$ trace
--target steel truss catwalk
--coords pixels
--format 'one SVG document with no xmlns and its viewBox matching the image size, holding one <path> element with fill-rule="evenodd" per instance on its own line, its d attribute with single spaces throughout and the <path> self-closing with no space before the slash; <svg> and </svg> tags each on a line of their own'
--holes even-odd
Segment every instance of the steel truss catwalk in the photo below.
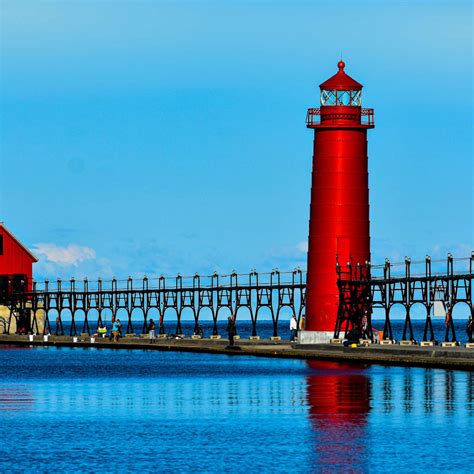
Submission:
<svg viewBox="0 0 474 474">
<path fill-rule="evenodd" d="M 58 321 L 62 335 L 62 315 L 67 311 L 72 319 L 70 335 L 77 335 L 77 322 L 79 313 L 82 320 L 82 332 L 90 333 L 92 323 L 94 329 L 103 325 L 103 312 L 109 310 L 113 320 L 120 310 L 125 312 L 127 319 L 127 333 L 133 333 L 132 315 L 140 314 L 143 321 L 142 332 L 146 331 L 147 320 L 152 309 L 157 310 L 159 317 L 159 333 L 171 332 L 177 334 L 182 334 L 182 317 L 184 309 L 189 308 L 193 315 L 196 331 L 198 329 L 201 313 L 206 307 L 211 314 L 213 323 L 213 336 L 218 334 L 217 322 L 226 308 L 225 317 L 232 313 L 236 319 L 246 308 L 252 323 L 252 335 L 257 336 L 257 321 L 264 308 L 269 312 L 273 323 L 273 336 L 278 336 L 278 322 L 282 310 L 286 307 L 300 320 L 305 303 L 303 274 L 301 270 L 297 269 L 292 272 L 280 272 L 276 270 L 270 273 L 262 274 L 255 272 L 248 274 L 213 275 L 208 277 L 202 277 L 197 274 L 189 278 L 183 277 L 150 279 L 146 277 L 138 281 L 133 279 L 90 282 L 86 279 L 80 282 L 73 279 L 67 282 L 59 280 L 53 285 L 46 280 L 41 286 L 35 282 L 32 292 L 12 295 L 10 320 L 27 311 L 31 312 L 33 330 L 38 331 L 37 312 L 45 312 L 44 333 L 51 333 L 51 313 Z M 169 312 L 174 312 L 176 327 L 171 328 Z M 97 319 L 93 323 L 90 319 L 91 312 L 97 314 Z"/>
<path fill-rule="evenodd" d="M 474 318 L 473 284 L 474 254 L 468 259 L 455 259 L 449 254 L 446 261 L 446 271 L 433 272 L 433 264 L 439 267 L 441 261 L 434 261 L 428 256 L 421 262 L 413 262 L 408 257 L 402 264 L 393 264 L 387 259 L 384 265 L 372 266 L 368 263 L 362 265 L 349 266 L 343 271 L 337 264 L 339 295 L 339 311 L 334 335 L 335 339 L 347 334 L 355 326 L 367 339 L 373 339 L 371 317 L 375 309 L 379 308 L 383 309 L 385 316 L 383 334 L 383 339 L 394 340 L 391 319 L 391 314 L 397 304 L 402 306 L 404 313 L 404 324 L 401 339 L 414 341 L 412 314 L 414 305 L 421 304 L 424 309 L 425 324 L 422 341 L 435 341 L 432 321 L 436 304 L 445 315 L 445 341 L 456 341 L 453 313 L 455 306 L 459 304 L 465 304 L 468 317 Z M 414 275 L 411 268 L 415 265 L 424 265 L 424 273 Z M 461 269 L 455 272 L 454 267 L 455 260 Z M 394 270 L 400 270 L 401 267 L 403 272 L 394 274 Z M 363 275 L 370 275 L 362 279 Z"/>
<path fill-rule="evenodd" d="M 139 329 L 144 332 L 152 309 L 159 319 L 159 332 L 181 334 L 183 311 L 188 308 L 194 318 L 195 330 L 199 325 L 203 310 L 207 310 L 211 315 L 213 323 L 213 336 L 218 334 L 218 322 L 232 313 L 237 320 L 249 315 L 252 326 L 252 336 L 258 336 L 258 322 L 263 310 L 270 314 L 273 325 L 273 336 L 278 336 L 278 323 L 284 307 L 296 315 L 299 324 L 305 313 L 306 295 L 305 273 L 298 269 L 291 272 L 258 273 L 203 276 L 164 278 L 151 278 L 103 281 L 80 280 L 33 282 L 32 291 L 18 292 L 9 295 L 7 304 L 10 308 L 10 317 L 4 332 L 10 333 L 11 320 L 27 313 L 32 321 L 32 331 L 38 333 L 38 313 L 44 312 L 44 333 L 50 333 L 52 320 L 58 318 L 61 335 L 63 314 L 67 313 L 71 319 L 70 335 L 76 335 L 80 325 L 85 333 L 95 332 L 104 322 L 104 312 L 109 312 L 111 319 L 119 314 L 126 314 L 127 333 L 134 332 L 133 321 L 138 313 L 143 323 Z M 435 341 L 432 320 L 436 304 L 445 311 L 445 341 L 457 341 L 452 314 L 456 305 L 465 304 L 467 319 L 474 316 L 473 286 L 474 254 L 469 259 L 454 259 L 450 254 L 445 262 L 444 270 L 439 270 L 440 261 L 432 261 L 428 255 L 423 262 L 412 262 L 408 257 L 402 264 L 395 264 L 386 259 L 385 265 L 353 265 L 343 269 L 337 265 L 339 297 L 339 310 L 334 334 L 336 338 L 343 337 L 355 326 L 369 339 L 373 339 L 371 319 L 375 309 L 384 312 L 383 339 L 415 340 L 412 319 L 414 305 L 421 304 L 424 309 L 425 321 L 422 341 Z M 397 304 L 402 306 L 404 314 L 403 334 L 393 335 L 391 316 Z M 422 264 L 424 268 L 422 274 L 414 274 L 411 270 Z"/>
</svg>

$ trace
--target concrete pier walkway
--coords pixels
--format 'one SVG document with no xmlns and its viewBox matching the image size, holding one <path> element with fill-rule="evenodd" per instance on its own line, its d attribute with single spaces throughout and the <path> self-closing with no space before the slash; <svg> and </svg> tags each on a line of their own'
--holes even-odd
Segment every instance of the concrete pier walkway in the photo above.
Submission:
<svg viewBox="0 0 474 474">
<path fill-rule="evenodd" d="M 339 345 L 322 344 L 308 345 L 293 344 L 288 341 L 279 341 L 261 340 L 257 341 L 243 340 L 237 340 L 235 347 L 230 347 L 226 339 L 215 340 L 209 339 L 157 339 L 154 344 L 150 344 L 148 339 L 137 337 L 125 337 L 116 342 L 111 341 L 107 338 L 96 338 L 92 343 L 90 337 L 84 336 L 78 336 L 76 343 L 70 336 L 49 336 L 46 342 L 42 336 L 35 336 L 31 342 L 29 336 L 7 335 L 0 335 L 0 346 L 47 346 L 107 349 L 148 350 L 188 352 L 266 357 L 333 361 L 347 363 L 412 366 L 464 370 L 474 370 L 474 349 L 460 346 L 454 347 L 446 347 L 434 346 L 430 347 L 389 345 L 385 346 L 375 344 L 370 346 L 346 347 Z"/>
</svg>

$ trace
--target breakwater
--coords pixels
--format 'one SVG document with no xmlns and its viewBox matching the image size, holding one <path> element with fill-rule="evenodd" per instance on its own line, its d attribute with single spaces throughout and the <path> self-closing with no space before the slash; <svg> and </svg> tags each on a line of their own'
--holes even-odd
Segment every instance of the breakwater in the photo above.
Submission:
<svg viewBox="0 0 474 474">
<path fill-rule="evenodd" d="M 145 338 L 133 337 L 123 338 L 116 342 L 111 341 L 107 338 L 92 338 L 85 336 L 76 339 L 66 336 L 49 336 L 45 342 L 44 336 L 35 336 L 31 341 L 29 336 L 21 336 L 1 335 L 0 340 L 0 345 L 22 346 L 65 347 L 108 349 L 167 351 L 215 354 L 225 354 L 235 356 L 243 355 L 248 356 L 279 358 L 286 358 L 354 363 L 424 367 L 465 370 L 474 371 L 474 349 L 459 346 L 449 347 L 433 346 L 429 347 L 392 345 L 386 346 L 377 345 L 350 347 L 326 344 L 305 345 L 293 344 L 288 341 L 279 341 L 261 340 L 257 341 L 241 340 L 236 341 L 236 345 L 232 347 L 228 345 L 228 341 L 224 339 L 213 340 L 209 339 L 158 339 L 152 344 Z"/>
</svg>

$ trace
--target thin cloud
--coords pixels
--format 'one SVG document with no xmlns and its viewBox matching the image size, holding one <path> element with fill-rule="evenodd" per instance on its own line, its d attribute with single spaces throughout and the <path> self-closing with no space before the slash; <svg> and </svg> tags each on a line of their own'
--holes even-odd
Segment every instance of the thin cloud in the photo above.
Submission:
<svg viewBox="0 0 474 474">
<path fill-rule="evenodd" d="M 300 252 L 307 253 L 308 249 L 308 241 L 306 240 L 304 241 L 302 241 L 297 244 L 296 245 L 296 249 Z"/>
<path fill-rule="evenodd" d="M 96 258 L 96 254 L 95 250 L 89 247 L 75 244 L 70 244 L 64 248 L 53 243 L 37 243 L 32 251 L 40 256 L 45 256 L 47 261 L 62 266 L 77 266 L 81 263 L 88 260 L 93 260 Z"/>
</svg>

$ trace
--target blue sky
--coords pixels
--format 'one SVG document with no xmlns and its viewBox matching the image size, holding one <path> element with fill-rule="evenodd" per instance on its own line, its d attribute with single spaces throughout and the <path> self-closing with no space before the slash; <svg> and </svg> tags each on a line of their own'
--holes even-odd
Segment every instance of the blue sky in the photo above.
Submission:
<svg viewBox="0 0 474 474">
<path fill-rule="evenodd" d="M 348 73 L 364 85 L 363 106 L 375 108 L 376 128 L 369 135 L 372 260 L 446 255 L 467 256 L 473 247 L 472 48 L 472 7 L 469 1 L 328 2 L 268 1 L 253 2 L 67 1 L 1 1 L 1 138 L 0 219 L 40 257 L 35 277 L 112 276 L 203 273 L 294 268 L 305 265 L 311 170 L 312 132 L 305 128 L 306 108 L 318 105 L 318 84 L 336 72 L 336 65 L 342 51 Z"/>
</svg>

